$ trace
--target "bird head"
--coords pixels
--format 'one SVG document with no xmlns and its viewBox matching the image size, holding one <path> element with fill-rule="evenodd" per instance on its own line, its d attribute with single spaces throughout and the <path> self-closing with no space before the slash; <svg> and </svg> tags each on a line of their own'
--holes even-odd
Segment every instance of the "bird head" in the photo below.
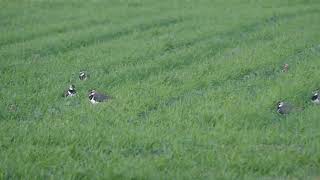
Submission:
<svg viewBox="0 0 320 180">
<path fill-rule="evenodd" d="M 92 100 L 96 91 L 94 90 L 90 90 L 88 95 L 90 100 Z"/>
<path fill-rule="evenodd" d="M 92 89 L 94 90 L 90 90 L 89 92 L 89 96 L 94 95 L 96 92 L 96 90 Z"/>
<path fill-rule="evenodd" d="M 318 99 L 319 97 L 319 93 L 318 92 L 314 93 L 314 94 L 311 98 L 312 101 L 314 101 Z"/>
<path fill-rule="evenodd" d="M 280 103 L 279 101 L 277 105 L 278 109 L 284 106 L 284 102 L 280 101 Z"/>
<path fill-rule="evenodd" d="M 82 70 L 79 74 L 80 81 L 81 80 L 85 80 L 86 78 L 86 73 L 83 71 Z"/>
<path fill-rule="evenodd" d="M 70 92 L 71 91 L 75 90 L 75 85 L 70 85 L 69 88 Z"/>
</svg>

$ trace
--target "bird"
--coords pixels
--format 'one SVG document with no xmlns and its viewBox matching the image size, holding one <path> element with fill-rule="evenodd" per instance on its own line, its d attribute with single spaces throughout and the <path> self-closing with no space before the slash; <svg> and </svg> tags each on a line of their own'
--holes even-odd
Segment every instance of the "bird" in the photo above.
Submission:
<svg viewBox="0 0 320 180">
<path fill-rule="evenodd" d="M 288 72 L 289 66 L 289 64 L 284 64 L 283 67 L 282 72 Z"/>
<path fill-rule="evenodd" d="M 319 105 L 320 103 L 320 99 L 319 92 L 315 92 L 311 98 L 311 101 L 314 103 Z"/>
<path fill-rule="evenodd" d="M 280 101 L 279 103 L 278 101 L 277 107 L 277 111 L 278 113 L 283 115 L 288 114 L 292 111 L 292 109 L 291 105 L 282 101 Z"/>
<path fill-rule="evenodd" d="M 294 106 L 291 104 L 287 102 L 279 101 L 277 104 L 277 112 L 282 115 L 286 115 L 291 113 L 294 112 L 300 112 L 304 110 L 304 107 Z"/>
<path fill-rule="evenodd" d="M 65 91 L 64 96 L 65 97 L 71 97 L 76 95 L 76 92 L 75 85 L 70 85 L 68 89 Z"/>
<path fill-rule="evenodd" d="M 106 101 L 110 99 L 111 99 L 111 97 L 107 95 L 105 95 L 101 93 L 99 93 L 95 90 L 90 90 L 89 93 L 89 99 L 92 104 L 95 104 Z"/>
<path fill-rule="evenodd" d="M 82 80 L 86 80 L 88 76 L 86 72 L 82 71 L 79 73 L 79 79 Z"/>
</svg>

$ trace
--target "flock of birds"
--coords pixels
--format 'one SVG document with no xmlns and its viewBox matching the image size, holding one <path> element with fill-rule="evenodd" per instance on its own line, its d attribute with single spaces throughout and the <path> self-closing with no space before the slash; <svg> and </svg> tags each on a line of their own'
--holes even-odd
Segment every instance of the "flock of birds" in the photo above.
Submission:
<svg viewBox="0 0 320 180">
<path fill-rule="evenodd" d="M 298 111 L 303 109 L 304 108 L 299 108 L 295 107 L 291 104 L 286 102 L 281 101 L 277 103 L 277 112 L 280 114 L 285 115 L 290 113 L 294 111 Z M 312 93 L 314 94 L 311 97 L 311 101 L 315 104 L 320 105 L 320 97 L 319 95 L 320 91 L 318 90 Z M 282 72 L 288 72 L 289 66 L 288 64 L 284 64 L 283 67 Z"/>
<path fill-rule="evenodd" d="M 95 104 L 107 101 L 112 98 L 110 96 L 100 93 L 95 90 L 90 90 L 88 95 L 89 101 L 93 104 Z M 284 115 L 288 114 L 293 111 L 301 110 L 301 108 L 297 108 L 292 105 L 289 103 L 283 101 L 279 101 L 277 104 L 277 106 L 276 111 L 280 114 Z M 65 97 L 71 97 L 76 96 L 77 92 L 75 87 L 74 85 L 70 85 L 68 89 L 65 91 L 64 96 Z M 311 101 L 315 104 L 320 105 L 320 91 L 318 90 L 312 93 L 314 94 L 311 97 Z M 79 74 L 79 79 L 82 80 L 86 80 L 88 77 L 87 73 L 83 71 L 82 70 Z M 288 72 L 289 66 L 288 64 L 284 64 L 283 67 L 282 72 Z"/>
<path fill-rule="evenodd" d="M 111 97 L 107 95 L 100 93 L 93 89 L 91 90 L 89 90 L 89 94 L 88 95 L 89 101 L 93 104 L 95 104 L 106 101 L 110 99 L 111 99 Z M 64 96 L 65 97 L 71 97 L 76 96 L 77 92 L 75 86 L 75 85 L 71 84 L 73 85 L 68 86 L 70 87 L 65 91 Z M 83 71 L 82 70 L 79 74 L 79 79 L 82 80 L 86 80 L 88 77 L 87 73 Z"/>
</svg>

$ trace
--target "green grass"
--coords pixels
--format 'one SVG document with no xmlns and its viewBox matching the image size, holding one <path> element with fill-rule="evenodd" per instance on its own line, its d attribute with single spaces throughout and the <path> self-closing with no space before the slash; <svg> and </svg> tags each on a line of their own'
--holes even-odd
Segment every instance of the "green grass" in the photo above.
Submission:
<svg viewBox="0 0 320 180">
<path fill-rule="evenodd" d="M 320 106 L 315 106 L 309 101 L 310 93 L 320 87 L 320 3 L 316 0 L 201 0 L 197 1 L 185 0 L 107 0 L 70 0 L 66 1 L 1 0 L 0 17 L 0 179 L 316 179 L 320 177 L 320 123 L 319 118 Z M 88 89 L 95 89 L 115 97 L 111 101 L 96 105 L 89 104 L 87 96 Z M 275 102 L 285 100 L 305 110 L 284 116 L 275 113 Z M 79 94 L 74 98 L 62 98 L 62 93 L 69 84 L 75 84 Z M 80 69 L 88 71 L 91 79 L 85 81 L 77 80 Z M 281 73 L 283 63 L 289 63 L 289 73 Z"/>
</svg>

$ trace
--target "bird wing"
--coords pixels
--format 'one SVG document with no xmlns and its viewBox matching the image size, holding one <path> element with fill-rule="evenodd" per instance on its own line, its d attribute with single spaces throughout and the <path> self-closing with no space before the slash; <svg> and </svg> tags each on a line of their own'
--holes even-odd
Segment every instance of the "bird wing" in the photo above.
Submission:
<svg viewBox="0 0 320 180">
<path fill-rule="evenodd" d="M 95 100 L 99 102 L 100 102 L 104 101 L 108 99 L 108 96 L 98 93 L 96 93 L 94 97 Z"/>
</svg>

